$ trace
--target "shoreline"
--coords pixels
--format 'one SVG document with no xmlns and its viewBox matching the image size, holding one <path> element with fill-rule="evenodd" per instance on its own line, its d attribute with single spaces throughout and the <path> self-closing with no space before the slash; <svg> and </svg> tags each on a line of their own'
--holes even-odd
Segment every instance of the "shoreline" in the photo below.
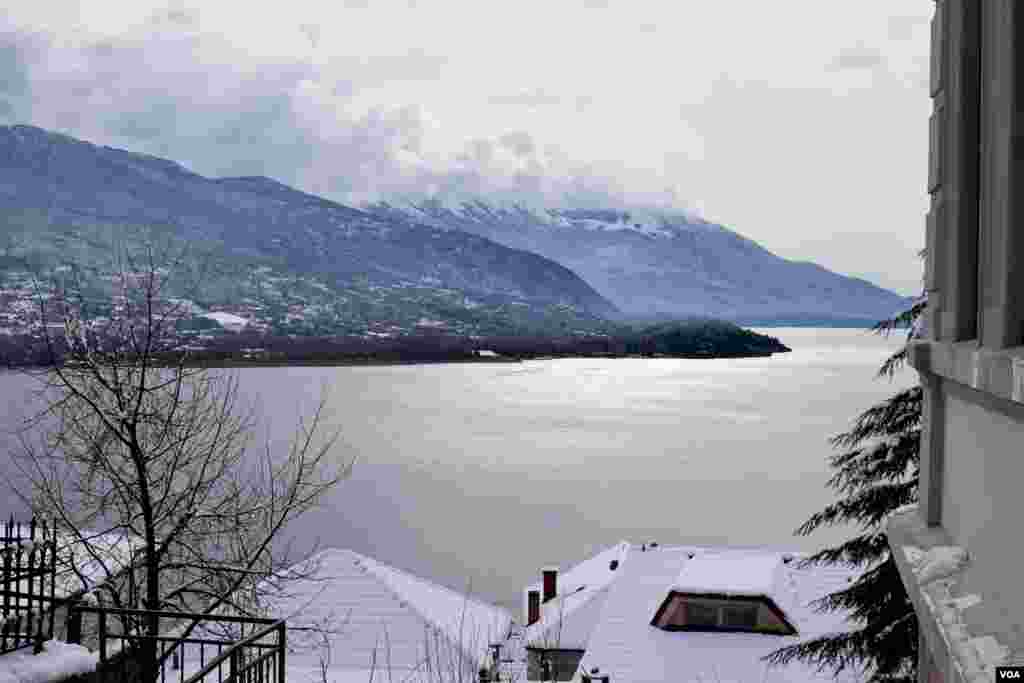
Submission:
<svg viewBox="0 0 1024 683">
<path fill-rule="evenodd" d="M 780 351 L 745 354 L 589 354 L 584 353 L 550 354 L 467 358 L 407 359 L 396 358 L 388 359 L 361 358 L 357 359 L 289 359 L 228 359 L 205 362 L 201 361 L 186 363 L 186 367 L 228 368 L 277 367 L 331 367 L 413 365 L 492 363 L 521 363 L 525 361 L 569 359 L 665 359 L 708 360 L 725 359 L 764 358 L 783 353 L 790 353 L 791 349 Z"/>
<path fill-rule="evenodd" d="M 265 359 L 221 359 L 206 361 L 195 361 L 184 363 L 183 368 L 222 368 L 335 367 L 419 365 L 488 363 L 513 364 L 528 361 L 540 361 L 566 359 L 643 359 L 647 360 L 664 359 L 709 360 L 756 358 L 764 358 L 792 351 L 788 349 L 783 351 L 743 354 L 574 354 L 542 354 L 534 356 L 511 356 L 464 358 L 412 359 L 380 359 L 368 358 L 346 359 Z M 52 366 L 38 365 L 17 365 L 4 368 L 11 371 L 26 370 L 43 370 Z M 173 367 L 156 363 L 152 363 L 153 367 Z"/>
</svg>

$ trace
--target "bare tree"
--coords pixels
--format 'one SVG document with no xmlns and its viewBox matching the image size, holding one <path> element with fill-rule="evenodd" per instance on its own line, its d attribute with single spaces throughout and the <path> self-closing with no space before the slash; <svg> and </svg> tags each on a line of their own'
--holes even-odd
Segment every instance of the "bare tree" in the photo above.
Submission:
<svg viewBox="0 0 1024 683">
<path fill-rule="evenodd" d="M 349 472 L 351 462 L 339 464 L 331 456 L 339 433 L 324 433 L 326 393 L 311 417 L 301 422 L 288 452 L 274 453 L 269 444 L 258 450 L 251 448 L 256 414 L 241 401 L 237 373 L 190 365 L 189 352 L 176 335 L 176 325 L 189 313 L 188 282 L 196 273 L 183 252 L 171 259 L 150 244 L 138 249 L 119 248 L 107 292 L 99 296 L 76 268 L 60 268 L 61 281 L 39 290 L 40 327 L 50 351 L 50 366 L 33 371 L 45 408 L 27 420 L 14 461 L 27 483 L 22 494 L 37 514 L 54 517 L 60 529 L 82 547 L 100 573 L 97 592 L 105 603 L 117 607 L 134 606 L 125 581 L 136 581 L 146 610 L 175 610 L 211 616 L 229 610 L 243 615 L 259 611 L 259 590 L 280 583 L 297 560 L 281 548 L 281 530 L 314 505 Z M 133 548 L 133 572 L 112 559 L 108 540 L 119 535 Z M 150 640 L 141 660 L 152 678 L 164 658 Z M 149 616 L 132 626 L 139 634 L 158 636 L 158 618 Z M 188 635 L 198 622 L 194 621 L 176 632 Z"/>
</svg>

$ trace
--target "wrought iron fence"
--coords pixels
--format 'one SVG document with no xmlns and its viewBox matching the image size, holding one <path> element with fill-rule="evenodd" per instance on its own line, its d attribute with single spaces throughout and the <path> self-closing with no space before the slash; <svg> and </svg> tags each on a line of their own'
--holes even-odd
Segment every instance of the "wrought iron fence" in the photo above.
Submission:
<svg viewBox="0 0 1024 683">
<path fill-rule="evenodd" d="M 95 635 L 99 656 L 98 669 L 106 680 L 131 682 L 144 681 L 165 683 L 176 680 L 183 683 L 285 683 L 286 626 L 283 620 L 194 613 L 116 608 L 79 604 L 71 607 L 68 616 L 68 642 L 81 642 L 83 630 Z M 83 617 L 92 617 L 92 628 L 83 628 Z"/>
<path fill-rule="evenodd" d="M 12 518 L 3 524 L 3 534 L 0 538 L 0 621 L 0 655 L 32 646 L 36 653 L 41 652 L 43 642 L 53 638 L 54 616 L 58 601 L 55 597 L 57 562 L 56 529 L 33 518 L 28 524 L 17 522 Z"/>
</svg>

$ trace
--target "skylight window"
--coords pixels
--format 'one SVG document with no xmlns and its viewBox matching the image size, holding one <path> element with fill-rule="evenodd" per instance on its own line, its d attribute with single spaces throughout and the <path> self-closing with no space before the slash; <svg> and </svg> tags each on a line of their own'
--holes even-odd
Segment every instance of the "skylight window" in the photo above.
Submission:
<svg viewBox="0 0 1024 683">
<path fill-rule="evenodd" d="M 796 630 L 770 598 L 765 596 L 753 597 L 740 597 L 715 594 L 697 594 L 672 591 L 652 620 L 652 625 L 667 631 L 716 631 L 761 633 L 779 635 L 794 635 Z"/>
</svg>

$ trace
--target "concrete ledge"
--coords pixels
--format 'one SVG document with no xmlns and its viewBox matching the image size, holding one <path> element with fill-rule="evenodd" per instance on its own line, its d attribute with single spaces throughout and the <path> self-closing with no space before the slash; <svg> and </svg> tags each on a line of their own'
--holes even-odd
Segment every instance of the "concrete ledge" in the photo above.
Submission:
<svg viewBox="0 0 1024 683">
<path fill-rule="evenodd" d="M 911 546 L 929 549 L 933 547 L 952 545 L 949 535 L 940 528 L 929 528 L 925 526 L 916 507 L 906 511 L 894 513 L 889 519 L 885 528 L 891 552 L 918 618 L 920 632 L 929 648 L 932 659 L 943 676 L 946 683 L 964 683 L 964 679 L 955 673 L 957 667 L 951 667 L 950 652 L 945 638 L 941 635 L 938 621 L 933 618 L 932 612 L 925 603 L 912 567 L 902 549 L 906 546 Z M 927 673 L 920 680 L 927 680 Z"/>
<path fill-rule="evenodd" d="M 916 506 L 909 506 L 892 514 L 884 527 L 892 554 L 918 618 L 921 633 L 929 649 L 936 669 L 947 683 L 980 683 L 994 680 L 994 665 L 1021 662 L 1020 654 L 1010 646 L 1019 639 L 1017 633 L 993 627 L 997 623 L 998 599 L 985 590 L 984 581 L 977 575 L 966 549 L 953 546 L 950 535 L 941 527 L 926 527 Z M 932 672 L 922 672 L 923 680 Z"/>
<path fill-rule="evenodd" d="M 908 344 L 908 358 L 911 365 L 920 372 L 933 374 L 990 394 L 1002 399 L 1024 405 L 1024 347 L 1015 347 L 999 350 L 993 350 L 978 346 L 976 341 L 957 342 L 925 341 L 913 341 Z"/>
</svg>

